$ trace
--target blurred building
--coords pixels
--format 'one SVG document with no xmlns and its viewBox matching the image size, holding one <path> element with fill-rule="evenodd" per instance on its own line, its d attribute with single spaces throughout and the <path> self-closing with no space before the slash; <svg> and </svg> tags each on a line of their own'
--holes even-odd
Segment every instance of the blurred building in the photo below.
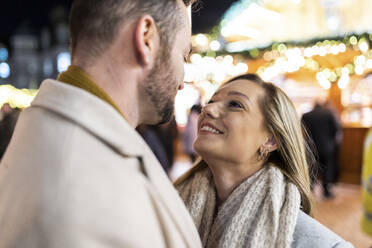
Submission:
<svg viewBox="0 0 372 248">
<path fill-rule="evenodd" d="M 56 78 L 59 73 L 67 69 L 71 62 L 69 50 L 69 35 L 67 23 L 67 15 L 64 8 L 58 7 L 50 12 L 50 25 L 45 27 L 41 30 L 36 31 L 25 21 L 16 29 L 10 39 L 10 49 L 0 44 L 0 84 L 10 84 L 18 88 L 37 89 L 44 78 Z M 7 52 L 11 49 L 11 53 Z"/>
<path fill-rule="evenodd" d="M 38 52 L 38 37 L 34 31 L 26 24 L 22 24 L 15 32 L 11 38 L 12 54 L 10 61 L 11 73 L 10 77 L 11 81 L 15 87 L 20 88 L 28 88 L 33 85 L 36 85 L 41 75 L 41 61 L 40 55 Z"/>
</svg>

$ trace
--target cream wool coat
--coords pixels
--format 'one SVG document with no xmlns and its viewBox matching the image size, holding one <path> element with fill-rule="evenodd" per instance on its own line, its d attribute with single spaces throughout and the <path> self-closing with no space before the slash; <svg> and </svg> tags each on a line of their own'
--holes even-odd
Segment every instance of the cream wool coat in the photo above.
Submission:
<svg viewBox="0 0 372 248">
<path fill-rule="evenodd" d="M 52 80 L 45 80 L 42 85 L 38 94 L 31 107 L 22 112 L 10 145 L 0 165 L 0 248 L 85 248 L 136 247 L 140 248 L 173 247 L 201 247 L 199 236 L 191 218 L 181 200 L 149 148 L 135 131 L 110 105 L 87 92 L 78 88 Z"/>
</svg>

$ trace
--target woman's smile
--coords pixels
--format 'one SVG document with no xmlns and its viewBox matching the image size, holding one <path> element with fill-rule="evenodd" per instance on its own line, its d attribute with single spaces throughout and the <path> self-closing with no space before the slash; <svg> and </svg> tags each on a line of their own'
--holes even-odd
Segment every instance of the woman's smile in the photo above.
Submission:
<svg viewBox="0 0 372 248">
<path fill-rule="evenodd" d="M 215 134 L 219 135 L 224 133 L 219 129 L 217 128 L 213 125 L 209 123 L 202 123 L 200 127 L 199 132 L 201 134 Z"/>
</svg>

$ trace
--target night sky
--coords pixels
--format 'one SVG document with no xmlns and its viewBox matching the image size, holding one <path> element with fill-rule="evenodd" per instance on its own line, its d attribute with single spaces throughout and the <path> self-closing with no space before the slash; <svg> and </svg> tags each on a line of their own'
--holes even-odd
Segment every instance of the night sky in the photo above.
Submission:
<svg viewBox="0 0 372 248">
<path fill-rule="evenodd" d="M 5 43 L 5 45 L 9 46 L 9 38 L 16 30 L 20 25 L 31 27 L 35 33 L 40 33 L 41 28 L 51 26 L 51 10 L 57 6 L 62 6 L 65 10 L 65 17 L 67 20 L 67 16 L 72 0 L 37 0 L 33 1 L 29 0 L 3 0 L 1 4 L 0 25 L 0 42 Z M 193 13 L 193 33 L 207 32 L 216 24 L 225 11 L 235 0 L 204 0 L 199 3 L 197 12 Z"/>
<path fill-rule="evenodd" d="M 39 32 L 42 27 L 49 25 L 50 21 L 49 14 L 51 9 L 57 6 L 62 6 L 67 9 L 68 9 L 71 4 L 72 0 L 37 0 L 33 1 L 27 0 L 8 0 L 6 1 L 2 1 L 1 8 L 2 10 L 0 16 L 0 42 L 7 43 L 10 37 L 20 25 L 26 25 L 30 27 L 37 33 Z"/>
</svg>

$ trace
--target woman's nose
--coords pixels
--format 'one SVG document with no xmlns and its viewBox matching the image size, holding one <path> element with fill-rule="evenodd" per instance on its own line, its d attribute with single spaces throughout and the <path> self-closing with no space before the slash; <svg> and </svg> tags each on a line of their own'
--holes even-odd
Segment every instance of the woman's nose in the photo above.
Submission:
<svg viewBox="0 0 372 248">
<path fill-rule="evenodd" d="M 203 106 L 202 112 L 207 115 L 211 117 L 212 118 L 217 118 L 221 115 L 220 114 L 218 103 L 211 103 L 209 104 L 204 107 Z"/>
</svg>

